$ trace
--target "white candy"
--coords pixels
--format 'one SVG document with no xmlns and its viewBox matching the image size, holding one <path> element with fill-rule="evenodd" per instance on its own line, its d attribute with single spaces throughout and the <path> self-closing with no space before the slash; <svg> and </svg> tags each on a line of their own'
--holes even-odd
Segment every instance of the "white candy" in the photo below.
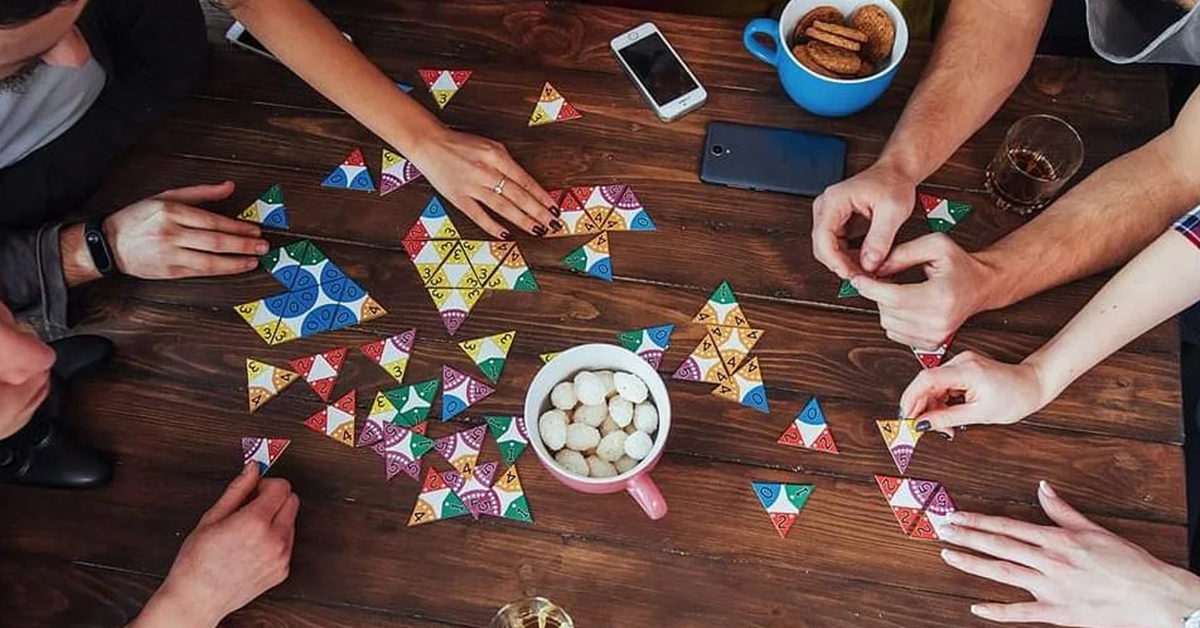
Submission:
<svg viewBox="0 0 1200 628">
<path fill-rule="evenodd" d="M 621 427 L 614 422 L 611 417 L 606 417 L 604 421 L 599 427 L 602 437 L 614 432 L 623 432 Z"/>
<path fill-rule="evenodd" d="M 548 448 L 555 451 L 562 449 L 566 441 L 568 423 L 566 414 L 559 410 L 549 410 L 539 417 L 538 427 L 539 433 L 543 441 Z"/>
<path fill-rule="evenodd" d="M 642 403 L 648 398 L 648 389 L 645 383 L 641 379 L 634 375 L 622 372 L 618 372 L 614 374 L 614 381 L 616 389 L 618 395 L 634 404 Z"/>
<path fill-rule="evenodd" d="M 601 438 L 596 450 L 596 455 L 603 460 L 610 462 L 614 462 L 621 458 L 624 454 L 624 450 L 625 442 L 628 437 L 623 431 L 615 431 Z"/>
<path fill-rule="evenodd" d="M 656 408 L 653 404 L 647 403 L 641 403 L 636 406 L 634 414 L 633 422 L 637 430 L 648 434 L 652 434 L 657 430 L 659 418 Z"/>
<path fill-rule="evenodd" d="M 555 454 L 554 458 L 558 465 L 570 473 L 584 477 L 588 477 L 590 473 L 589 467 L 587 462 L 583 455 L 578 452 L 567 449 L 563 449 Z"/>
<path fill-rule="evenodd" d="M 600 432 L 594 427 L 580 423 L 574 423 L 566 427 L 565 443 L 568 448 L 581 452 L 585 451 L 597 446 L 600 440 Z"/>
<path fill-rule="evenodd" d="M 609 415 L 608 407 L 602 403 L 597 405 L 582 405 L 576 408 L 573 414 L 573 422 L 580 423 L 593 427 L 599 427 Z"/>
<path fill-rule="evenodd" d="M 613 464 L 617 469 L 619 473 L 624 473 L 635 467 L 640 462 L 626 455 L 624 455 Z"/>
<path fill-rule="evenodd" d="M 638 431 L 628 436 L 624 444 L 625 453 L 631 458 L 639 461 L 647 457 L 650 453 L 653 447 L 653 442 L 650 436 L 642 432 Z M 570 440 L 568 436 L 568 445 Z"/>
<path fill-rule="evenodd" d="M 603 381 L 597 374 L 587 371 L 581 371 L 574 376 L 574 393 L 579 401 L 587 405 L 595 405 L 604 403 L 605 399 L 605 386 Z"/>
<path fill-rule="evenodd" d="M 623 428 L 629 425 L 634 420 L 634 406 L 630 401 L 622 397 L 618 396 L 610 399 L 608 406 L 608 412 L 614 422 L 619 426 Z"/>
<path fill-rule="evenodd" d="M 574 389 L 574 385 L 570 382 L 560 382 L 551 390 L 551 401 L 554 407 L 560 410 L 567 411 L 572 409 L 576 406 L 578 401 Z"/>
<path fill-rule="evenodd" d="M 614 373 L 611 371 L 597 371 L 596 375 L 601 378 L 605 386 L 605 393 L 606 397 L 610 397 L 617 393 L 616 392 L 614 377 Z"/>
<path fill-rule="evenodd" d="M 596 456 L 592 456 L 586 459 L 587 465 L 590 472 L 590 476 L 596 478 L 605 478 L 617 476 L 617 470 L 612 464 Z"/>
</svg>

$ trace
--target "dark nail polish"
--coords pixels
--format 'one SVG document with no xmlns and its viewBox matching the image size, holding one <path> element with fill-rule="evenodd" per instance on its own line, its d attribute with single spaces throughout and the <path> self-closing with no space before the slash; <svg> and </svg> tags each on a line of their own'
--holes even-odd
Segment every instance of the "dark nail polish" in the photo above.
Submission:
<svg viewBox="0 0 1200 628">
<path fill-rule="evenodd" d="M 539 237 L 543 237 L 547 232 L 545 228 L 540 225 L 537 225 L 532 228 L 533 233 Z"/>
<path fill-rule="evenodd" d="M 558 220 L 553 220 L 549 223 L 551 228 L 554 232 L 558 232 L 562 230 L 563 226 Z"/>
<path fill-rule="evenodd" d="M 554 217 L 558 217 L 561 215 L 561 211 L 558 207 L 554 206 L 549 206 L 549 210 Z"/>
<path fill-rule="evenodd" d="M 922 420 L 917 422 L 914 426 L 917 432 L 924 432 L 928 431 L 932 428 L 930 421 L 926 420 Z"/>
<path fill-rule="evenodd" d="M 510 240 L 512 236 L 510 232 L 508 231 L 502 231 L 500 234 L 500 238 L 503 240 Z"/>
</svg>

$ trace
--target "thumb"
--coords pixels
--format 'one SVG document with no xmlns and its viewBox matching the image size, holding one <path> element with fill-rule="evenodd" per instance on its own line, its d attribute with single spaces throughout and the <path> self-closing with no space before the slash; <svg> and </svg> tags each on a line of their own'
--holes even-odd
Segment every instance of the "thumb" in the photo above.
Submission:
<svg viewBox="0 0 1200 628">
<path fill-rule="evenodd" d="M 154 197 L 159 200 L 192 205 L 222 200 L 229 197 L 234 191 L 235 187 L 231 180 L 218 184 L 198 185 L 167 190 Z"/>
<path fill-rule="evenodd" d="M 925 413 L 917 417 L 916 430 L 921 431 L 939 431 L 953 437 L 955 427 L 984 422 L 973 416 L 973 409 L 970 404 L 959 404 L 951 406 L 945 406 Z"/>
<path fill-rule="evenodd" d="M 894 248 L 879 267 L 876 274 L 880 276 L 890 276 L 904 271 L 912 267 L 938 261 L 945 257 L 948 238 L 941 233 L 931 233 L 898 245 Z"/>
<path fill-rule="evenodd" d="M 1065 529 L 1084 530 L 1102 530 L 1103 528 L 1088 519 L 1071 506 L 1057 494 L 1048 482 L 1042 480 L 1039 484 L 1038 497 L 1043 510 L 1054 523 Z"/>
<path fill-rule="evenodd" d="M 893 203 L 889 202 L 876 205 L 872 214 L 870 227 L 863 243 L 861 255 L 861 266 L 868 272 L 874 273 L 888 256 L 895 237 L 900 227 L 909 215 L 903 208 Z"/>
<path fill-rule="evenodd" d="M 251 462 L 246 464 L 242 472 L 230 483 L 225 491 L 214 504 L 200 519 L 200 525 L 207 525 L 224 519 L 239 509 L 254 491 L 258 485 L 260 477 L 258 462 Z"/>
</svg>

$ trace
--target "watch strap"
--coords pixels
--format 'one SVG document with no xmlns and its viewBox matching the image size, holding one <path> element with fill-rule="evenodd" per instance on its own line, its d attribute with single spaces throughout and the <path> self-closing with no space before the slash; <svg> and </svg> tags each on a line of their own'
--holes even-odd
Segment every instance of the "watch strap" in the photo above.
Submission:
<svg viewBox="0 0 1200 628">
<path fill-rule="evenodd" d="M 108 276 L 117 272 L 115 262 L 108 242 L 104 234 L 101 219 L 90 219 L 84 225 L 84 240 L 93 262 L 98 272 L 103 276 Z"/>
</svg>

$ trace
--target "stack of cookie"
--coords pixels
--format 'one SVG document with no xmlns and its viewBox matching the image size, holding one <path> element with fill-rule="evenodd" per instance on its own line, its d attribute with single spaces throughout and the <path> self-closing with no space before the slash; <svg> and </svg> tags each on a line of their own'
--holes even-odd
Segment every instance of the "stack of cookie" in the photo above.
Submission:
<svg viewBox="0 0 1200 628">
<path fill-rule="evenodd" d="M 895 38 L 895 25 L 887 11 L 878 5 L 871 4 L 856 9 L 849 20 L 836 8 L 831 6 L 818 6 L 801 17 L 794 32 L 792 53 L 801 64 L 820 75 L 832 78 L 849 79 L 869 77 L 885 67 L 891 54 Z"/>
</svg>

